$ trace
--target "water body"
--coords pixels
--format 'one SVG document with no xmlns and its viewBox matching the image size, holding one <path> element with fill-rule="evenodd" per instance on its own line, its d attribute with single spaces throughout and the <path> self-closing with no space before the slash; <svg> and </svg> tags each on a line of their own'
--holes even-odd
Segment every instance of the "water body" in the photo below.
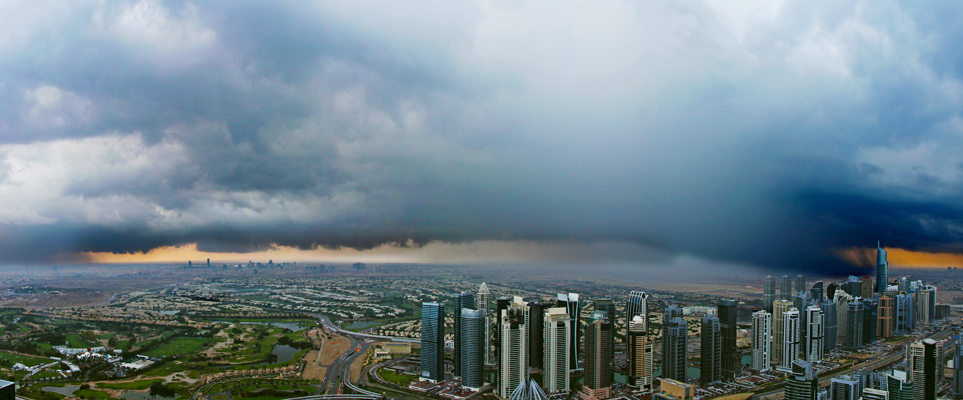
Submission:
<svg viewBox="0 0 963 400">
<path fill-rule="evenodd" d="M 313 326 L 313 324 L 309 322 L 278 322 L 274 321 L 266 322 L 253 322 L 245 321 L 240 324 L 270 325 L 281 328 L 285 328 L 293 331 L 297 331 L 303 329 L 307 327 Z M 224 323 L 229 324 L 234 323 L 231 321 L 217 320 L 219 321 L 211 321 L 217 323 Z"/>
<path fill-rule="evenodd" d="M 344 327 L 345 329 L 352 330 L 357 330 L 364 329 L 370 327 L 379 325 L 379 323 L 371 321 L 356 321 Z"/>
<path fill-rule="evenodd" d="M 70 385 L 66 385 L 63 387 L 58 387 L 48 386 L 42 387 L 42 391 L 57 393 L 66 396 L 71 396 L 74 392 L 80 388 L 79 386 Z"/>
<path fill-rule="evenodd" d="M 161 314 L 168 315 L 175 315 L 181 312 L 181 310 L 166 310 L 164 311 L 160 311 Z"/>
<path fill-rule="evenodd" d="M 120 399 L 129 400 L 172 400 L 178 397 L 151 396 L 148 390 L 143 392 L 139 391 L 125 390 L 119 397 Z"/>
<path fill-rule="evenodd" d="M 294 358 L 297 353 L 299 349 L 286 345 L 275 345 L 271 352 L 277 357 L 277 361 L 269 363 L 270 362 L 263 362 L 252 365 L 265 365 L 281 363 L 289 361 Z"/>
</svg>

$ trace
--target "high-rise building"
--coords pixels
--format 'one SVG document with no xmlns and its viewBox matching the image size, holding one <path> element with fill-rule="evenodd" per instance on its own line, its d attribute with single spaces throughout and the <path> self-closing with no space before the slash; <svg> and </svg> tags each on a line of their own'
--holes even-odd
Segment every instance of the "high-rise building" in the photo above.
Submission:
<svg viewBox="0 0 963 400">
<path fill-rule="evenodd" d="M 556 306 L 566 308 L 572 321 L 570 326 L 571 332 L 570 336 L 571 340 L 570 345 L 571 348 L 570 353 L 570 370 L 578 370 L 578 354 L 580 339 L 579 333 L 581 306 L 579 300 L 579 294 L 573 293 L 564 294 L 558 293 Z"/>
<path fill-rule="evenodd" d="M 837 346 L 843 348 L 847 346 L 846 342 L 848 335 L 848 317 L 849 303 L 853 301 L 853 297 L 843 290 L 836 290 L 835 299 L 837 314 L 837 335 L 836 342 Z"/>
<path fill-rule="evenodd" d="M 912 294 L 901 292 L 895 296 L 894 300 L 895 314 L 895 333 L 899 335 L 904 335 L 910 333 L 914 327 L 914 303 Z"/>
<path fill-rule="evenodd" d="M 783 351 L 781 359 L 781 365 L 785 366 L 792 365 L 793 362 L 798 359 L 800 343 L 800 312 L 794 307 L 783 313 Z"/>
<path fill-rule="evenodd" d="M 953 357 L 953 373 L 952 382 L 953 394 L 957 397 L 963 397 L 963 336 L 955 336 L 953 339 L 953 344 L 955 347 L 955 351 Z"/>
<path fill-rule="evenodd" d="M 794 296 L 792 285 L 792 278 L 787 275 L 784 275 L 781 280 L 780 285 L 780 290 L 779 297 L 783 300 L 792 301 Z"/>
<path fill-rule="evenodd" d="M 880 298 L 879 296 L 877 311 L 877 337 L 885 339 L 891 337 L 893 332 L 893 305 L 892 298 L 884 293 Z"/>
<path fill-rule="evenodd" d="M 862 400 L 889 400 L 889 392 L 885 390 L 876 389 L 870 388 L 864 388 L 862 394 Z"/>
<path fill-rule="evenodd" d="M 773 311 L 773 303 L 776 299 L 776 279 L 770 275 L 767 275 L 764 282 L 763 309 L 771 314 Z"/>
<path fill-rule="evenodd" d="M 725 380 L 731 380 L 741 372 L 741 355 L 738 351 L 737 346 L 737 317 L 738 309 L 737 302 L 732 299 L 720 299 L 718 302 L 718 314 L 722 337 L 722 378 Z"/>
<path fill-rule="evenodd" d="M 559 307 L 548 309 L 544 318 L 544 337 L 543 341 L 544 345 L 543 365 L 544 375 L 543 381 L 546 391 L 550 393 L 563 393 L 569 391 L 569 359 L 571 355 L 568 343 L 570 339 L 570 327 L 571 321 L 566 309 Z"/>
<path fill-rule="evenodd" d="M 869 344 L 875 342 L 876 338 L 878 317 L 878 302 L 871 298 L 863 299 L 863 315 L 864 319 L 863 328 L 863 344 Z"/>
<path fill-rule="evenodd" d="M 663 325 L 667 324 L 676 318 L 683 318 L 683 312 L 681 308 L 676 305 L 668 305 L 663 311 Z"/>
<path fill-rule="evenodd" d="M 877 259 L 876 282 L 876 293 L 881 294 L 885 293 L 888 285 L 888 269 L 887 254 L 885 250 L 880 246 L 878 241 L 877 250 Z"/>
<path fill-rule="evenodd" d="M 810 306 L 805 309 L 806 315 L 806 340 L 807 340 L 805 360 L 812 363 L 819 362 L 823 359 L 824 343 L 823 345 L 824 335 L 823 312 L 818 306 Z"/>
<path fill-rule="evenodd" d="M 477 293 L 476 300 L 475 309 L 484 311 L 485 317 L 484 349 L 485 355 L 485 365 L 494 365 L 494 360 L 491 355 L 492 354 L 491 347 L 491 340 L 493 333 L 491 328 L 492 308 L 492 296 L 487 284 L 483 282 L 480 286 Z"/>
<path fill-rule="evenodd" d="M 915 316 L 915 321 L 917 326 L 922 326 L 930 322 L 929 305 L 929 300 L 930 292 L 925 290 L 919 290 L 916 294 L 916 304 L 914 308 Z"/>
<path fill-rule="evenodd" d="M 865 299 L 870 299 L 874 297 L 874 287 L 873 282 L 871 277 L 867 276 L 863 276 L 861 279 L 861 289 L 860 296 Z"/>
<path fill-rule="evenodd" d="M 494 331 L 495 331 L 493 336 L 495 340 L 493 356 L 495 360 L 492 361 L 492 365 L 497 365 L 497 361 L 501 359 L 501 333 L 500 324 L 502 311 L 508 309 L 512 303 L 512 299 L 506 296 L 502 296 L 495 299 L 494 304 L 495 320 Z"/>
<path fill-rule="evenodd" d="M 777 300 L 773 306 L 773 314 L 772 355 L 776 364 L 788 368 L 791 364 L 792 359 L 783 360 L 784 339 L 784 314 L 792 308 L 792 302 L 785 300 Z"/>
<path fill-rule="evenodd" d="M 484 310 L 475 310 L 467 308 L 462 308 L 460 318 L 461 339 L 460 344 L 460 368 L 463 386 L 476 390 L 480 389 L 484 384 L 484 364 L 486 355 L 484 349 L 484 329 L 486 317 Z"/>
<path fill-rule="evenodd" d="M 862 301 L 852 301 L 847 305 L 846 342 L 845 348 L 852 350 L 857 350 L 863 347 L 863 328 L 864 324 L 863 309 Z"/>
<path fill-rule="evenodd" d="M 771 333 L 772 329 L 772 315 L 764 310 L 760 310 L 752 314 L 752 341 L 751 364 L 751 369 L 755 371 L 767 371 L 771 369 L 772 349 L 771 343 L 772 343 Z"/>
<path fill-rule="evenodd" d="M 922 341 L 911 344 L 907 347 L 906 354 L 906 361 L 909 371 L 909 380 L 914 384 L 913 395 L 914 400 L 936 400 L 938 374 L 942 374 L 941 370 L 937 370 L 938 363 L 937 342 L 932 339 L 925 339 Z"/>
<path fill-rule="evenodd" d="M 453 323 L 453 340 L 454 344 L 453 353 L 453 371 L 452 375 L 456 377 L 462 377 L 461 368 L 462 362 L 461 358 L 462 340 L 463 342 L 461 325 L 462 319 L 460 318 L 463 309 L 472 309 L 474 306 L 474 298 L 473 294 L 467 292 L 463 292 L 453 296 L 454 314 Z"/>
<path fill-rule="evenodd" d="M 786 376 L 785 391 L 785 400 L 817 400 L 818 384 L 817 372 L 812 368 L 812 364 L 802 360 L 797 360 L 792 363 L 791 372 Z"/>
<path fill-rule="evenodd" d="M 663 326 L 663 354 L 662 377 L 684 382 L 686 378 L 687 352 L 687 323 L 682 317 L 676 317 Z"/>
<path fill-rule="evenodd" d="M 508 308 L 501 310 L 499 325 L 500 334 L 499 353 L 500 360 L 499 365 L 498 396 L 506 400 L 518 386 L 529 380 L 529 368 L 527 343 L 527 305 L 520 298 L 516 298 L 516 302 L 510 304 Z"/>
<path fill-rule="evenodd" d="M 544 333 L 543 325 L 545 318 L 545 314 L 551 305 L 545 303 L 535 302 L 528 302 L 529 312 L 528 326 L 529 336 L 529 359 L 532 368 L 543 369 L 544 349 L 543 337 Z"/>
<path fill-rule="evenodd" d="M 798 292 L 808 292 L 807 278 L 804 275 L 800 274 L 795 278 L 795 291 Z"/>
<path fill-rule="evenodd" d="M 887 384 L 886 388 L 889 393 L 890 400 L 913 400 L 915 392 L 913 382 L 910 381 L 906 372 L 897 370 L 893 370 L 891 374 L 886 374 L 886 380 Z"/>
<path fill-rule="evenodd" d="M 811 298 L 816 305 L 820 304 L 824 298 L 824 285 L 823 281 L 816 281 L 810 289 Z"/>
<path fill-rule="evenodd" d="M 16 383 L 14 382 L 4 380 L 0 380 L 0 400 L 17 400 L 16 391 Z"/>
<path fill-rule="evenodd" d="M 428 380 L 434 382 L 439 382 L 444 380 L 444 348 L 445 350 L 444 329 L 445 315 L 443 303 L 423 303 L 421 334 L 421 379 Z"/>
<path fill-rule="evenodd" d="M 611 367 L 612 359 L 608 349 L 612 334 L 612 325 L 609 321 L 606 312 L 597 310 L 590 314 L 586 331 L 586 354 L 584 367 L 585 375 L 583 391 L 588 391 L 582 398 L 599 399 L 604 399 L 609 397 L 613 379 Z"/>
<path fill-rule="evenodd" d="M 646 323 L 641 315 L 636 315 L 629 324 L 627 335 L 627 344 L 626 351 L 629 370 L 628 384 L 633 387 L 641 391 L 648 391 L 653 389 L 653 345 L 648 340 L 645 329 Z"/>
<path fill-rule="evenodd" d="M 926 285 L 923 290 L 929 293 L 928 298 L 928 322 L 932 322 L 936 317 L 937 288 L 934 286 Z"/>
<path fill-rule="evenodd" d="M 824 334 L 824 354 L 836 348 L 837 326 L 837 312 L 836 305 L 832 298 L 826 298 L 819 307 L 823 310 Z"/>
<path fill-rule="evenodd" d="M 642 329 L 646 332 L 648 332 L 647 326 L 648 322 L 647 311 L 647 299 L 651 296 L 642 291 L 631 291 L 626 304 L 626 313 L 625 326 L 628 327 L 630 322 L 634 319 L 635 316 L 642 316 L 643 324 Z"/>
<path fill-rule="evenodd" d="M 846 375 L 841 375 L 831 379 L 830 389 L 831 400 L 859 400 L 861 392 L 860 382 Z"/>
<path fill-rule="evenodd" d="M 855 298 L 860 296 L 862 291 L 862 282 L 858 276 L 849 275 L 846 282 L 843 286 L 843 290 Z"/>
<path fill-rule="evenodd" d="M 720 320 L 715 316 L 709 314 L 702 318 L 701 331 L 701 360 L 700 383 L 704 387 L 710 383 L 722 380 L 722 337 Z"/>
<path fill-rule="evenodd" d="M 615 342 L 614 333 L 616 330 L 616 315 L 614 302 L 610 299 L 599 299 L 594 302 L 595 310 L 604 312 L 606 313 L 606 317 L 611 327 L 613 334 L 609 336 L 607 347 L 608 357 L 610 360 L 614 360 L 614 348 Z"/>
</svg>

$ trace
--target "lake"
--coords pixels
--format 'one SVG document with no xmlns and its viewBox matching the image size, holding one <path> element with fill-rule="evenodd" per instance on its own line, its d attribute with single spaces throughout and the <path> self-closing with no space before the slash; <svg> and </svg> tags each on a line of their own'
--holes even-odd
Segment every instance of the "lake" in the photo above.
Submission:
<svg viewBox="0 0 963 400">
<path fill-rule="evenodd" d="M 172 400 L 178 397 L 151 396 L 147 390 L 143 392 L 139 391 L 125 390 L 119 397 L 120 399 L 129 400 Z"/>
<path fill-rule="evenodd" d="M 48 386 L 42 387 L 42 391 L 57 393 L 66 396 L 71 396 L 75 390 L 79 390 L 79 386 L 70 385 L 66 385 L 63 387 L 58 387 Z"/>
</svg>

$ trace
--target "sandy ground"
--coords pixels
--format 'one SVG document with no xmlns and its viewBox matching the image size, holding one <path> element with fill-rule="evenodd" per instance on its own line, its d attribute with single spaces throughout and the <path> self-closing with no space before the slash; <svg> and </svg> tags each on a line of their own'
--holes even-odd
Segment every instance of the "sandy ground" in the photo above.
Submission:
<svg viewBox="0 0 963 400">
<path fill-rule="evenodd" d="M 342 354 L 348 350 L 350 346 L 350 340 L 344 337 L 336 335 L 332 335 L 332 340 L 325 341 L 323 350 L 321 356 L 320 362 L 325 365 L 329 365 Z"/>
<path fill-rule="evenodd" d="M 302 372 L 302 379 L 313 379 L 322 380 L 327 371 L 327 365 L 329 365 L 342 354 L 349 349 L 350 342 L 347 338 L 336 335 L 319 335 L 320 331 L 309 332 L 308 337 L 312 344 L 317 343 L 321 350 L 310 350 L 303 358 L 306 362 L 305 368 Z"/>
<path fill-rule="evenodd" d="M 371 355 L 371 347 L 369 350 L 364 356 L 360 357 L 351 365 L 350 370 L 350 378 L 353 383 L 359 379 L 366 361 Z"/>
</svg>

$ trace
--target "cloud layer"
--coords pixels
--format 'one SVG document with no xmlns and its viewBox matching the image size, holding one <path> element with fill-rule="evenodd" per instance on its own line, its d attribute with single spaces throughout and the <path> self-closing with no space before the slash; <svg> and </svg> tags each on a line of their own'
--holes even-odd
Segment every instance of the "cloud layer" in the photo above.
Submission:
<svg viewBox="0 0 963 400">
<path fill-rule="evenodd" d="M 52 253 L 145 251 L 161 246 L 196 243 L 201 251 L 244 252 L 280 246 L 373 248 L 388 243 L 468 242 L 478 240 L 624 242 L 662 254 L 688 254 L 707 259 L 798 271 L 849 272 L 837 250 L 874 244 L 936 252 L 960 252 L 963 233 L 963 52 L 963 5 L 884 2 L 762 2 L 754 4 L 608 2 L 601 4 L 484 1 L 475 3 L 417 2 L 282 3 L 80 2 L 7 4 L 0 17 L 0 76 L 0 256 L 8 260 L 43 260 Z"/>
</svg>

